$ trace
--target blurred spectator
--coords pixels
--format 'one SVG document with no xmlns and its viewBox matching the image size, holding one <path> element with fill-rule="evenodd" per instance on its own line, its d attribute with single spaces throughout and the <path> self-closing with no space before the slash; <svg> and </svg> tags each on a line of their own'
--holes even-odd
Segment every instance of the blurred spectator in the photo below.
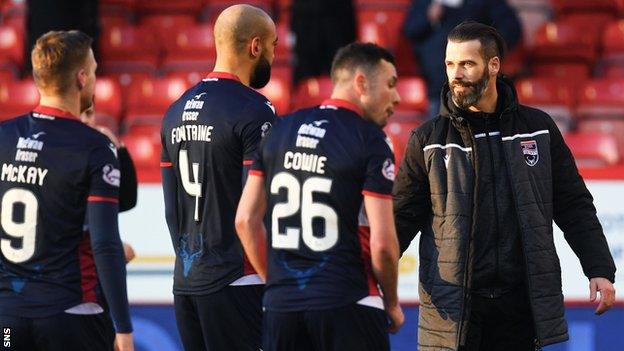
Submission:
<svg viewBox="0 0 624 351">
<path fill-rule="evenodd" d="M 405 19 L 403 30 L 412 43 L 415 54 L 419 60 L 421 71 L 427 84 L 428 96 L 430 109 L 429 116 L 434 118 L 439 112 L 441 90 L 446 80 L 446 75 L 444 65 L 445 49 L 449 32 L 457 25 L 466 20 L 473 20 L 495 27 L 502 36 L 510 49 L 520 41 L 522 32 L 521 24 L 515 11 L 505 0 L 414 0 Z"/>
<path fill-rule="evenodd" d="M 356 40 L 356 32 L 355 13 L 352 0 L 294 0 L 291 9 L 291 29 L 296 38 L 294 50 L 295 56 L 295 65 L 294 78 L 295 82 L 306 77 L 325 75 L 329 75 L 332 59 L 338 48 Z M 278 39 L 285 40 L 285 38 Z"/>
<path fill-rule="evenodd" d="M 96 59 L 98 58 L 98 40 L 99 36 L 98 13 L 98 0 L 57 0 L 53 1 L 45 0 L 27 0 L 27 6 L 28 10 L 27 17 L 27 44 L 25 48 L 26 57 L 30 57 L 31 50 L 36 40 L 43 34 L 51 30 L 69 30 L 76 29 L 81 31 L 93 38 L 93 49 Z M 26 71 L 30 72 L 32 68 L 29 59 L 24 61 Z"/>
</svg>

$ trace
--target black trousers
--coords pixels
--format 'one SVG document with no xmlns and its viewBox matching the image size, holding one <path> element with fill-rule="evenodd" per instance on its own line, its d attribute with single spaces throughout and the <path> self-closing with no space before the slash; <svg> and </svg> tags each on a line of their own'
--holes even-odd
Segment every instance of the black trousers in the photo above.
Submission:
<svg viewBox="0 0 624 351">
<path fill-rule="evenodd" d="M 114 333 L 111 335 L 110 318 L 103 313 L 92 315 L 79 315 L 63 313 L 54 316 L 45 318 L 25 318 L 0 315 L 0 329 L 3 333 L 3 341 L 0 345 L 0 350 L 23 351 L 113 351 Z"/>
<path fill-rule="evenodd" d="M 283 312 L 265 311 L 263 329 L 263 351 L 389 351 L 388 321 L 385 311 L 376 308 L 354 304 L 321 311 Z"/>
<path fill-rule="evenodd" d="M 472 294 L 471 310 L 466 345 L 460 350 L 467 351 L 535 351 L 535 330 L 528 298 L 526 288 L 522 287 L 496 298 L 491 298 Z"/>
<path fill-rule="evenodd" d="M 250 285 L 248 286 L 228 286 L 214 293 L 206 295 L 174 295 L 174 301 L 176 321 L 185 351 L 259 351 L 261 343 L 261 332 L 262 314 L 261 303 L 264 285 Z"/>
</svg>

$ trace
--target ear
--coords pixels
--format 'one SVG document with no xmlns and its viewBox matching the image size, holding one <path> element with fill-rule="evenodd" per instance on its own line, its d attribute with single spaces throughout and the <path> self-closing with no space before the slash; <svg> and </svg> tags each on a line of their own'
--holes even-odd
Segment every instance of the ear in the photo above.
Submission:
<svg viewBox="0 0 624 351">
<path fill-rule="evenodd" d="M 491 76 L 497 76 L 500 70 L 500 60 L 498 56 L 495 56 L 489 60 L 488 67 L 490 77 Z"/>
<path fill-rule="evenodd" d="M 260 37 L 253 37 L 250 44 L 250 53 L 251 57 L 255 58 L 260 56 L 262 52 L 262 43 Z"/>
<path fill-rule="evenodd" d="M 364 95 L 367 93 L 368 89 L 368 82 L 365 75 L 360 70 L 356 70 L 356 72 L 353 79 L 354 81 L 354 87 L 358 95 Z"/>
<path fill-rule="evenodd" d="M 76 74 L 77 84 L 78 84 L 78 88 L 81 89 L 86 85 L 87 79 L 87 74 L 84 68 L 80 68 Z"/>
</svg>

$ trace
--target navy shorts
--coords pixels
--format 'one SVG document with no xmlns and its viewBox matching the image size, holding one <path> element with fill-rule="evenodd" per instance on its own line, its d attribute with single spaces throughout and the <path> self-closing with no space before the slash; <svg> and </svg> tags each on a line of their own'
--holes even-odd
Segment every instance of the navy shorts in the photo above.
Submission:
<svg viewBox="0 0 624 351">
<path fill-rule="evenodd" d="M 260 351 L 261 339 L 262 309 L 261 304 L 264 285 L 249 285 L 247 286 L 228 286 L 214 293 L 206 295 L 174 295 L 175 314 L 178 328 L 185 351 Z"/>
<path fill-rule="evenodd" d="M 389 350 L 388 320 L 385 311 L 372 307 L 355 304 L 351 304 L 343 307 L 319 311 L 283 312 L 265 311 L 263 329 L 263 351 L 343 351 L 347 350 L 370 351 L 385 351 Z"/>
<path fill-rule="evenodd" d="M 113 351 L 115 332 L 111 333 L 110 318 L 103 313 L 92 315 L 80 315 L 63 313 L 54 316 L 43 318 L 26 318 L 0 315 L 0 327 L 3 334 L 3 341 L 0 345 L 0 350 L 23 351 L 80 351 L 84 350 L 103 351 Z"/>
</svg>

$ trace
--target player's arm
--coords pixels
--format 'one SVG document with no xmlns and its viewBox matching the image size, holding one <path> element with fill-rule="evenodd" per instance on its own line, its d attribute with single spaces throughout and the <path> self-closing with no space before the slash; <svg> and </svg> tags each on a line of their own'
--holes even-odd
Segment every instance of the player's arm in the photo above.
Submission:
<svg viewBox="0 0 624 351">
<path fill-rule="evenodd" d="M 392 321 L 390 331 L 395 332 L 400 328 L 403 323 L 404 319 L 399 303 L 397 290 L 398 284 L 398 270 L 399 248 L 394 223 L 391 199 L 372 196 L 364 196 L 364 202 L 370 228 L 370 245 L 372 265 L 373 272 L 382 289 L 385 308 Z"/>
<path fill-rule="evenodd" d="M 132 339 L 132 328 L 127 297 L 125 259 L 118 227 L 118 199 L 120 178 L 119 165 L 112 147 L 103 143 L 93 149 L 89 157 L 90 182 L 87 209 L 87 221 L 89 225 L 94 259 L 100 283 L 109 306 L 116 332 L 120 350 L 133 350 Z"/>
<path fill-rule="evenodd" d="M 243 191 L 236 215 L 235 224 L 239 238 L 249 260 L 262 279 L 266 282 L 267 274 L 266 231 L 263 221 L 267 206 L 266 192 L 264 186 L 264 177 L 255 173 L 251 172 Z"/>
</svg>

